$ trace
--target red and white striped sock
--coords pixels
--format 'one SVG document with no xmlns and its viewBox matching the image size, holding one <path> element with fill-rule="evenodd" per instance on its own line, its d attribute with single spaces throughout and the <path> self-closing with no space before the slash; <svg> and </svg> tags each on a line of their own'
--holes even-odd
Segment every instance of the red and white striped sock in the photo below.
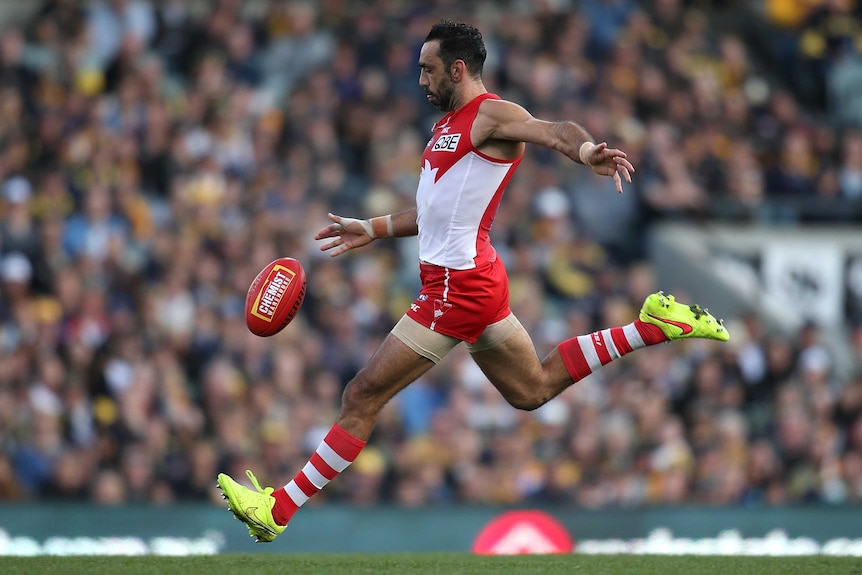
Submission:
<svg viewBox="0 0 862 575">
<path fill-rule="evenodd" d="M 335 423 L 303 469 L 287 485 L 273 493 L 276 503 L 272 510 L 275 521 L 282 525 L 286 525 L 294 514 L 307 500 L 318 492 L 333 479 L 347 468 L 356 458 L 366 443 L 352 435 Z"/>
<path fill-rule="evenodd" d="M 622 327 L 615 327 L 572 338 L 559 344 L 558 349 L 569 373 L 575 382 L 589 375 L 604 365 L 633 351 L 647 346 L 665 342 L 667 338 L 657 326 L 645 323 L 638 319 Z"/>
</svg>

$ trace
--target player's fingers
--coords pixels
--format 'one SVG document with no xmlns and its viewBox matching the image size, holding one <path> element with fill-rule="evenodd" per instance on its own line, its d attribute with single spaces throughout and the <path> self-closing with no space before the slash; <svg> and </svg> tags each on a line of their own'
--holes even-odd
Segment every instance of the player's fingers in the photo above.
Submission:
<svg viewBox="0 0 862 575">
<path fill-rule="evenodd" d="M 320 250 L 322 251 L 326 251 L 337 247 L 342 244 L 341 238 L 339 238 L 335 240 L 327 243 L 320 246 Z"/>
<path fill-rule="evenodd" d="M 618 168 L 622 168 L 632 173 L 635 172 L 635 169 L 631 163 L 624 157 L 618 157 L 614 158 L 615 163 L 617 164 Z"/>
<path fill-rule="evenodd" d="M 335 249 L 330 252 L 330 257 L 335 257 L 340 255 L 344 253 L 350 249 L 352 249 L 345 244 L 342 244 L 342 245 Z"/>
<path fill-rule="evenodd" d="M 618 193 L 622 193 L 623 192 L 622 185 L 622 181 L 620 176 L 618 172 L 614 172 L 613 177 Z"/>
<path fill-rule="evenodd" d="M 333 237 L 340 235 L 343 228 L 341 221 L 342 217 L 329 213 L 327 215 L 334 223 L 331 224 L 321 229 L 316 233 L 315 238 L 317 240 Z"/>
<path fill-rule="evenodd" d="M 618 174 L 622 174 L 622 175 L 628 183 L 632 183 L 632 179 L 629 170 L 624 166 L 618 166 L 617 171 Z"/>
<path fill-rule="evenodd" d="M 332 224 L 318 231 L 314 239 L 319 240 L 340 236 L 342 232 L 341 228 L 339 228 L 337 224 Z"/>
<path fill-rule="evenodd" d="M 330 230 L 336 233 L 340 233 L 346 224 L 343 217 L 331 213 L 327 213 L 328 216 L 334 223 L 329 226 Z"/>
</svg>

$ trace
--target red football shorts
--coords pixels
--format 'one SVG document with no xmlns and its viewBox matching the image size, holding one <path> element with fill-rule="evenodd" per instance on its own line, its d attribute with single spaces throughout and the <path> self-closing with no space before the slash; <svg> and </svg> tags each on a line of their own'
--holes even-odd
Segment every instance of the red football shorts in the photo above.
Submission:
<svg viewBox="0 0 862 575">
<path fill-rule="evenodd" d="M 488 325 L 502 320 L 510 314 L 508 280 L 504 265 L 498 257 L 471 270 L 454 270 L 420 262 L 420 277 L 422 286 L 419 297 L 411 304 L 407 314 L 410 318 L 433 331 L 473 344 Z"/>
</svg>

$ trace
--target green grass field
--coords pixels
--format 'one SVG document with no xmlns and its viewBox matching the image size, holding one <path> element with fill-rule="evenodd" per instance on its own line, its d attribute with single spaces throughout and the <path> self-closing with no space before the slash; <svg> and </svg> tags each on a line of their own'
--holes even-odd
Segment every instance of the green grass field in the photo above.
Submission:
<svg viewBox="0 0 862 575">
<path fill-rule="evenodd" d="M 729 557 L 598 555 L 515 556 L 495 557 L 448 553 L 444 554 L 333 554 L 321 555 L 285 554 L 223 555 L 199 557 L 48 557 L 20 558 L 0 557 L 0 572 L 4 575 L 32 575 L 36 574 L 69 575 L 121 574 L 126 575 L 213 575 L 232 574 L 255 575 L 364 575 L 391 574 L 403 575 L 426 574 L 455 575 L 489 574 L 534 575 L 576 574 L 603 575 L 674 575 L 814 575 L 825 574 L 862 575 L 862 558 L 828 557 Z"/>
</svg>

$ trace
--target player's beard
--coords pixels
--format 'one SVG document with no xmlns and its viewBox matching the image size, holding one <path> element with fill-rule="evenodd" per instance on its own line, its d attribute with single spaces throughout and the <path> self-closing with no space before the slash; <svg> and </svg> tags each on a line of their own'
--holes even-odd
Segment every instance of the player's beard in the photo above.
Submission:
<svg viewBox="0 0 862 575">
<path fill-rule="evenodd" d="M 454 102 L 454 93 L 455 85 L 451 78 L 446 76 L 444 81 L 442 81 L 435 92 L 426 89 L 426 95 L 430 96 L 429 101 L 434 107 L 441 111 L 446 112 L 452 111 Z"/>
</svg>

